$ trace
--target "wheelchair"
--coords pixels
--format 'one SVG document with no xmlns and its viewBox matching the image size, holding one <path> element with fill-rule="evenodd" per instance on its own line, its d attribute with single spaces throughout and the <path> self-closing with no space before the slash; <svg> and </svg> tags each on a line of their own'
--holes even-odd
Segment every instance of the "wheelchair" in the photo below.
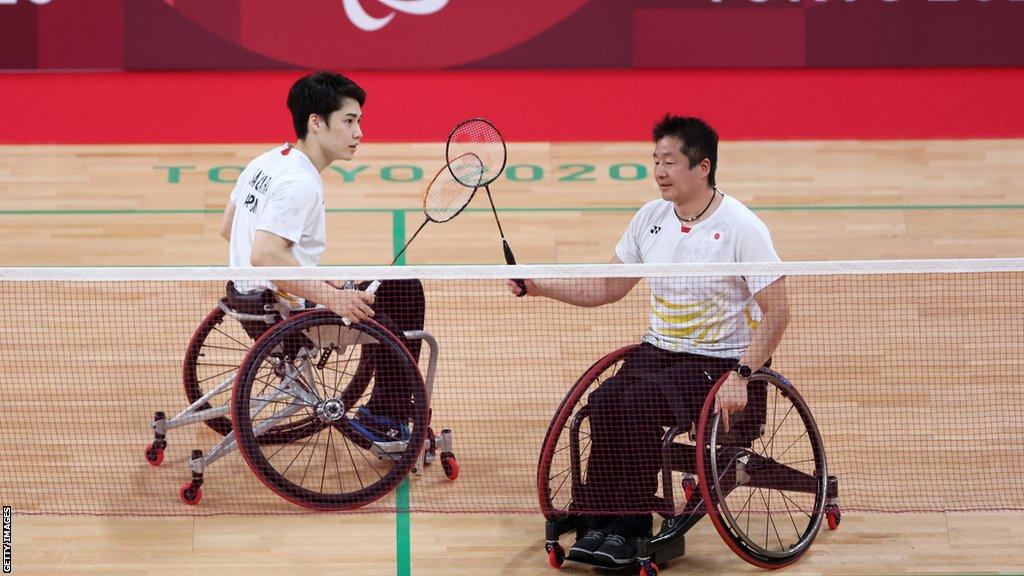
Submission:
<svg viewBox="0 0 1024 576">
<path fill-rule="evenodd" d="M 206 468 L 237 448 L 256 477 L 279 496 L 298 505 L 322 511 L 348 510 L 364 506 L 388 494 L 410 471 L 421 476 L 426 466 L 439 458 L 446 477 L 454 482 L 460 470 L 453 451 L 453 434 L 446 428 L 437 436 L 430 426 L 430 398 L 437 365 L 438 345 L 431 333 L 421 330 L 403 332 L 405 339 L 424 341 L 429 349 L 426 379 L 402 340 L 374 319 L 352 324 L 325 308 L 293 309 L 268 290 L 255 294 L 239 295 L 230 283 L 226 295 L 199 325 L 186 349 L 182 372 L 187 408 L 170 418 L 158 410 L 150 424 L 155 436 L 143 453 L 148 464 L 159 467 L 168 446 L 167 435 L 171 429 L 202 422 L 221 438 L 210 451 L 192 450 L 188 463 L 192 478 L 179 488 L 179 499 L 190 506 L 200 503 Z M 388 438 L 367 433 L 370 414 L 363 409 L 374 390 L 383 381 L 410 383 L 407 413 Z"/>
<path fill-rule="evenodd" d="M 808 406 L 790 382 L 773 370 L 764 367 L 748 380 L 748 404 L 743 410 L 730 414 L 730 430 L 726 434 L 714 409 L 714 399 L 727 374 L 715 382 L 703 404 L 698 421 L 668 427 L 662 438 L 659 488 L 650 506 L 664 520 L 655 535 L 637 540 L 637 563 L 620 567 L 638 569 L 641 576 L 656 576 L 667 561 L 685 554 L 685 533 L 706 515 L 729 547 L 746 562 L 772 570 L 794 562 L 809 549 L 824 519 L 833 531 L 841 521 L 837 477 L 828 475 L 824 445 Z M 545 547 L 551 567 L 559 568 L 568 559 L 558 537 L 574 530 L 578 539 L 587 531 L 587 513 L 583 501 L 590 448 L 588 396 L 618 371 L 636 344 L 611 352 L 591 366 L 569 390 L 557 410 L 546 433 L 538 467 L 538 495 L 545 522 Z M 676 483 L 682 488 L 681 498 L 676 502 Z M 573 562 L 592 563 L 569 558 Z"/>
</svg>

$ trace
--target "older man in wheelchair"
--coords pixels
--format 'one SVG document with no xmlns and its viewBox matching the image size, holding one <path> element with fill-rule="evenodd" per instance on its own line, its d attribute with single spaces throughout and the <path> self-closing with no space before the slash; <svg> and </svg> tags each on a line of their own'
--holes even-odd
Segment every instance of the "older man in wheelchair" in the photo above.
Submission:
<svg viewBox="0 0 1024 576">
<path fill-rule="evenodd" d="M 551 564 L 558 567 L 566 558 L 557 536 L 575 529 L 577 536 L 567 559 L 612 568 L 639 565 L 643 575 L 657 574 L 657 560 L 682 554 L 682 533 L 706 513 L 732 548 L 751 563 L 774 567 L 792 561 L 806 549 L 818 528 L 827 496 L 824 450 L 806 405 L 788 382 L 767 366 L 790 321 L 785 279 L 778 275 L 723 274 L 650 279 L 650 325 L 639 346 L 627 346 L 600 359 L 571 388 L 549 425 L 538 468 L 539 500 L 548 522 L 546 544 Z M 699 118 L 666 115 L 652 128 L 654 175 L 661 197 L 644 205 L 635 215 L 616 246 L 612 263 L 679 263 L 780 262 L 767 227 L 750 209 L 715 186 L 718 134 Z M 585 308 L 618 302 L 640 281 L 638 277 L 549 279 L 526 281 L 527 293 Z M 680 509 L 673 498 L 673 474 L 683 474 L 684 503 Z M 781 399 L 792 409 L 780 415 L 765 413 Z M 654 536 L 652 510 L 668 518 Z M 785 520 L 774 513 L 780 500 L 791 514 Z M 509 290 L 518 294 L 515 283 L 509 282 Z"/>
</svg>

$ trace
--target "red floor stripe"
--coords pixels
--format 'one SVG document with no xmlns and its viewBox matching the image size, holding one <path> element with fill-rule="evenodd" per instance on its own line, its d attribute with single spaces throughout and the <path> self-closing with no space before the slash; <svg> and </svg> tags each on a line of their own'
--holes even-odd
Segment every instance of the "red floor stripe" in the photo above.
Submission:
<svg viewBox="0 0 1024 576">
<path fill-rule="evenodd" d="M 490 117 L 512 141 L 609 141 L 646 139 L 653 120 L 666 111 L 703 116 L 719 129 L 723 139 L 1024 138 L 1020 94 L 1024 93 L 1024 68 L 922 69 L 629 70 L 355 72 L 351 75 L 370 91 L 365 123 L 366 141 L 441 141 L 456 121 L 476 114 Z M 276 142 L 291 138 L 290 122 L 284 104 L 286 91 L 298 72 L 165 72 L 161 73 L 49 73 L 0 75 L 0 143 L 199 143 Z"/>
</svg>

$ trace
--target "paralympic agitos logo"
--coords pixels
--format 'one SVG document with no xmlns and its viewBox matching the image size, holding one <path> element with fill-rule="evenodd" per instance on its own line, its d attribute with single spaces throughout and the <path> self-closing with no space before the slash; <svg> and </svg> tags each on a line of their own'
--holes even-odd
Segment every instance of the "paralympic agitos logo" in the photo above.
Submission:
<svg viewBox="0 0 1024 576">
<path fill-rule="evenodd" d="M 343 69 L 405 69 L 454 67 L 492 57 L 527 43 L 569 17 L 589 3 L 609 0 L 315 0 L 299 2 L 276 0 L 235 0 L 217 3 L 217 10 L 209 8 L 211 3 L 198 0 L 130 0 L 141 3 L 159 3 L 188 20 L 187 25 L 194 29 L 201 29 L 253 54 L 261 55 L 285 65 L 307 68 L 317 67 Z"/>
<path fill-rule="evenodd" d="M 359 29 L 368 32 L 372 32 L 380 29 L 387 25 L 395 16 L 397 12 L 415 15 L 429 15 L 440 11 L 447 5 L 449 0 L 375 0 L 393 11 L 384 17 L 375 17 L 368 13 L 361 4 L 362 0 L 343 0 L 343 6 L 346 14 L 351 22 Z"/>
</svg>

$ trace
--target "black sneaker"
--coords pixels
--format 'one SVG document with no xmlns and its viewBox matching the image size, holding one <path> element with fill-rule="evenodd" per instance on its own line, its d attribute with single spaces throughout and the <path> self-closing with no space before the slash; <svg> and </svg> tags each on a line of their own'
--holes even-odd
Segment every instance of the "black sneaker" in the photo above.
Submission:
<svg viewBox="0 0 1024 576">
<path fill-rule="evenodd" d="M 632 538 L 628 540 L 620 535 L 614 534 L 609 534 L 605 539 L 601 545 L 593 554 L 594 559 L 608 564 L 614 566 L 623 566 L 636 562 L 636 557 L 635 544 L 636 540 Z"/>
<path fill-rule="evenodd" d="M 592 559 L 595 551 L 600 548 L 605 539 L 606 534 L 601 531 L 592 529 L 587 531 L 584 535 L 576 541 L 568 551 L 568 557 L 571 559 L 588 560 Z"/>
</svg>

